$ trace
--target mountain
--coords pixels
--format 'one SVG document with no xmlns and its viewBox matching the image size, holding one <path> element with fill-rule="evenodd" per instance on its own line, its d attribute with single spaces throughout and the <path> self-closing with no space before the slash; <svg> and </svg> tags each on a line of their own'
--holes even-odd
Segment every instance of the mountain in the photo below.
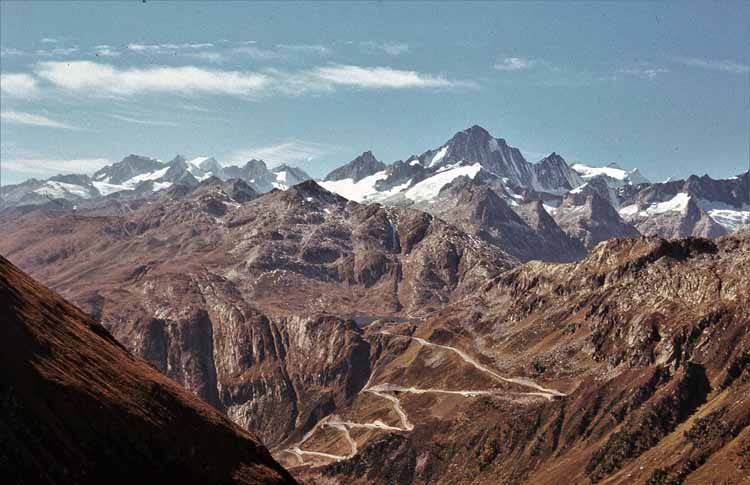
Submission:
<svg viewBox="0 0 750 485">
<path fill-rule="evenodd" d="M 155 159 L 131 154 L 119 162 L 109 166 L 104 167 L 93 174 L 92 179 L 96 181 L 102 182 L 114 185 L 119 185 L 141 174 L 153 172 L 162 168 L 162 163 Z"/>
<path fill-rule="evenodd" d="M 612 188 L 617 188 L 629 185 L 636 185 L 649 184 L 650 182 L 641 174 L 637 168 L 629 171 L 621 168 L 619 165 L 613 162 L 604 167 L 594 167 L 579 163 L 571 165 L 571 169 L 580 175 L 584 181 L 589 181 L 595 178 L 600 178 L 606 181 L 607 185 Z"/>
<path fill-rule="evenodd" d="M 284 164 L 271 168 L 271 172 L 274 176 L 276 180 L 273 184 L 275 189 L 286 190 L 289 188 L 311 179 L 309 175 L 301 169 Z"/>
<path fill-rule="evenodd" d="M 20 184 L 2 187 L 2 199 L 0 203 L 0 207 L 7 206 L 18 206 L 40 204 L 45 204 L 53 200 L 58 200 L 74 202 L 97 197 L 101 194 L 86 175 L 58 175 L 45 180 L 30 179 Z"/>
<path fill-rule="evenodd" d="M 599 244 L 586 259 L 574 264 L 529 263 L 498 276 L 472 297 L 451 305 L 417 324 L 377 322 L 367 327 L 363 337 L 377 351 L 371 378 L 349 408 L 335 410 L 279 457 L 303 480 L 346 483 L 637 483 L 745 483 L 750 465 L 750 402 L 746 398 L 750 389 L 750 313 L 739 296 L 750 292 L 750 232 L 715 240 L 685 239 L 670 241 L 657 238 L 615 239 Z"/>
<path fill-rule="evenodd" d="M 224 416 L 129 353 L 101 326 L 77 308 L 21 272 L 0 256 L 0 312 L 3 316 L 0 332 L 0 373 L 1 409 L 0 472 L 5 483 L 143 483 L 155 481 L 193 483 L 294 483 L 292 477 L 277 463 L 256 437 L 240 429 Z"/>
<path fill-rule="evenodd" d="M 131 279 L 133 268 L 141 266 L 209 270 L 232 280 L 253 304 L 272 313 L 294 313 L 302 310 L 350 314 L 353 304 L 361 315 L 409 315 L 432 311 L 480 286 L 485 279 L 517 264 L 516 260 L 498 249 L 429 214 L 417 210 L 361 205 L 329 192 L 310 180 L 285 191 L 274 191 L 254 198 L 251 192 L 235 199 L 233 189 L 209 178 L 196 187 L 180 186 L 180 192 L 163 191 L 146 199 L 147 203 L 124 201 L 126 208 L 105 206 L 95 203 L 70 211 L 29 210 L 0 212 L 5 233 L 0 240 L 0 253 L 16 258 L 32 275 L 35 269 L 45 271 L 45 281 L 60 291 L 59 282 L 76 280 L 68 271 L 84 276 L 91 271 L 101 271 L 102 287 L 90 286 L 100 293 L 111 286 L 114 301 L 117 288 Z M 57 261 L 57 277 L 53 277 L 45 261 Z M 81 303 L 85 290 L 66 295 Z M 292 287 L 293 293 L 278 291 Z M 97 244 L 87 248 L 93 238 Z"/>
<path fill-rule="evenodd" d="M 281 165 L 269 170 L 263 161 L 251 160 L 241 167 L 235 166 L 222 167 L 214 157 L 199 157 L 189 160 L 179 154 L 166 164 L 156 159 L 130 154 L 121 161 L 105 167 L 94 173 L 92 177 L 76 174 L 54 176 L 46 180 L 31 179 L 20 184 L 1 187 L 2 198 L 1 207 L 41 204 L 57 199 L 78 203 L 115 194 L 131 193 L 128 197 L 139 197 L 146 193 L 164 190 L 177 183 L 194 186 L 210 177 L 215 177 L 225 180 L 239 178 L 250 184 L 254 191 L 262 193 L 277 189 L 285 190 L 310 178 L 302 169 L 285 165 Z"/>
<path fill-rule="evenodd" d="M 733 178 L 722 180 L 716 180 L 706 176 L 692 176 L 687 179 L 647 185 L 636 191 L 624 192 L 621 197 L 619 212 L 622 217 L 636 226 L 642 233 L 667 237 L 682 237 L 690 235 L 713 237 L 732 232 L 750 224 L 750 171 Z"/>
<path fill-rule="evenodd" d="M 434 171 L 447 166 L 479 164 L 482 168 L 500 177 L 509 179 L 511 183 L 518 186 L 532 188 L 539 191 L 565 192 L 583 183 L 576 173 L 571 170 L 560 156 L 554 153 L 536 164 L 528 163 L 519 150 L 508 145 L 504 139 L 492 137 L 484 128 L 475 125 L 456 134 L 440 148 L 425 152 L 417 159 L 421 165 Z"/>
<path fill-rule="evenodd" d="M 324 181 L 337 181 L 349 179 L 355 184 L 364 178 L 372 175 L 385 169 L 386 165 L 375 158 L 371 151 L 367 151 L 348 163 L 330 172 L 324 179 Z"/>
<path fill-rule="evenodd" d="M 530 218 L 529 223 L 525 220 L 533 209 L 520 207 L 518 201 L 507 192 L 501 179 L 483 170 L 473 178 L 466 176 L 460 176 L 441 188 L 436 196 L 422 203 L 416 203 L 411 206 L 426 211 L 454 224 L 463 230 L 497 247 L 524 262 L 536 259 L 546 261 L 567 262 L 581 259 L 586 253 L 583 245 L 563 232 L 545 211 L 544 217 Z"/>
<path fill-rule="evenodd" d="M 483 128 L 475 125 L 456 134 L 440 147 L 426 151 L 422 155 L 409 157 L 406 162 L 398 161 L 383 167 L 367 152 L 353 161 L 328 175 L 321 185 L 350 199 L 362 202 L 385 202 L 409 200 L 420 202 L 437 194 L 441 188 L 459 176 L 474 176 L 481 169 L 506 180 L 509 185 L 546 193 L 561 194 L 583 184 L 582 179 L 555 153 L 535 164 L 527 162 L 519 150 L 507 144 L 506 140 L 493 137 Z M 351 176 L 356 171 L 357 177 Z"/>
<path fill-rule="evenodd" d="M 559 226 L 572 237 L 582 242 L 587 249 L 591 249 L 599 243 L 615 237 L 637 237 L 641 234 L 634 226 L 624 221 L 612 204 L 612 198 L 611 190 L 603 179 L 597 178 L 591 180 L 584 185 L 566 194 L 559 206 L 550 210 Z"/>
<path fill-rule="evenodd" d="M 495 247 L 421 211 L 358 204 L 331 193 L 310 180 L 285 191 L 275 191 L 241 200 L 233 194 L 246 183 L 210 178 L 193 187 L 176 185 L 140 201 L 123 200 L 124 209 L 108 205 L 53 212 L 44 207 L 5 210 L 0 217 L 4 230 L 0 237 L 0 251 L 93 314 L 124 346 L 273 446 L 298 438 L 328 411 L 346 406 L 366 382 L 370 371 L 370 349 L 358 324 L 386 316 L 404 321 L 420 317 L 479 290 L 488 280 L 519 263 Z"/>
<path fill-rule="evenodd" d="M 724 180 L 693 176 L 684 181 L 651 183 L 636 169 L 626 170 L 614 163 L 601 168 L 577 162 L 571 166 L 555 152 L 535 163 L 529 163 L 518 149 L 479 126 L 475 125 L 456 134 L 440 146 L 387 165 L 380 161 L 369 151 L 331 172 L 318 182 L 324 188 L 356 202 L 415 208 L 435 213 L 429 206 L 439 197 L 441 189 L 460 177 L 479 178 L 486 182 L 489 175 L 502 182 L 504 198 L 521 217 L 520 207 L 540 199 L 551 212 L 558 211 L 556 218 L 568 226 L 570 232 L 589 248 L 605 238 L 635 234 L 625 226 L 634 226 L 640 233 L 670 237 L 692 235 L 714 237 L 732 232 L 750 223 L 750 201 L 748 195 L 747 174 Z M 51 200 L 70 201 L 75 207 L 103 197 L 138 198 L 167 188 L 176 183 L 194 186 L 212 176 L 227 180 L 238 177 L 248 183 L 255 192 L 264 193 L 276 189 L 285 190 L 311 178 L 299 168 L 282 165 L 269 169 L 262 160 L 251 160 L 240 166 L 222 167 L 213 157 L 198 157 L 191 160 L 178 156 L 166 164 L 152 158 L 130 155 L 121 161 L 96 172 L 92 178 L 82 175 L 55 176 L 47 180 L 30 179 L 24 183 L 0 188 L 3 207 L 47 203 Z M 575 207 L 584 207 L 579 191 L 594 189 L 620 215 L 621 221 L 603 206 L 581 219 L 575 212 Z M 541 250 L 535 258 L 546 259 L 549 252 Z M 463 224 L 462 220 L 447 220 L 452 223 Z"/>
</svg>

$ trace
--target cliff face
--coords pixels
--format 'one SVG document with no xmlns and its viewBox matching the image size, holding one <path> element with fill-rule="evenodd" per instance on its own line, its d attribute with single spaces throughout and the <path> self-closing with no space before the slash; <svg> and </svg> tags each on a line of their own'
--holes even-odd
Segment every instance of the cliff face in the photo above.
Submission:
<svg viewBox="0 0 750 485">
<path fill-rule="evenodd" d="M 123 308 L 106 323 L 117 339 L 135 353 L 155 365 L 158 369 L 226 414 L 239 425 L 258 434 L 268 445 L 274 445 L 310 426 L 327 413 L 348 403 L 365 382 L 369 374 L 369 344 L 362 339 L 360 329 L 350 321 L 324 316 L 270 318 L 248 304 L 231 282 L 215 277 L 169 274 L 147 281 L 133 289 L 143 297 L 136 311 Z"/>
<path fill-rule="evenodd" d="M 0 472 L 7 483 L 141 483 L 153 481 L 196 483 L 293 483 L 291 476 L 272 459 L 269 453 L 256 437 L 240 429 L 224 416 L 126 351 L 107 331 L 78 309 L 31 279 L 0 256 L 0 347 L 0 417 Z"/>
</svg>

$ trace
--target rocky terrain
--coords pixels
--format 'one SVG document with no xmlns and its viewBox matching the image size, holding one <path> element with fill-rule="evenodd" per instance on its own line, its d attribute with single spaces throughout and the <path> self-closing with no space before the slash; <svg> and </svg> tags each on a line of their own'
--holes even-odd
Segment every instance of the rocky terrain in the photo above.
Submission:
<svg viewBox="0 0 750 485">
<path fill-rule="evenodd" d="M 256 437 L 240 429 L 224 416 L 128 352 L 100 325 L 81 311 L 21 272 L 0 256 L 0 347 L 0 437 L 0 470 L 4 483 L 150 483 L 155 481 L 174 483 L 294 483 L 292 477 L 277 463 Z"/>
<path fill-rule="evenodd" d="M 223 182 L 216 178 L 204 181 L 196 188 L 179 185 L 147 199 L 73 210 L 51 205 L 9 209 L 3 213 L 0 252 L 96 316 L 128 349 L 272 444 L 279 443 L 350 400 L 366 381 L 370 370 L 369 345 L 361 339 L 361 329 L 348 318 L 364 323 L 383 316 L 406 320 L 433 312 L 478 290 L 487 280 L 518 264 L 514 257 L 434 217 L 419 211 L 358 204 L 329 193 L 310 180 L 289 190 L 257 195 L 244 181 Z"/>
<path fill-rule="evenodd" d="M 282 464 L 308 483 L 549 483 L 564 480 L 580 483 L 704 483 L 708 477 L 723 484 L 749 481 L 749 314 L 743 302 L 750 289 L 750 234 L 742 228 L 750 221 L 748 172 L 727 181 L 695 176 L 685 181 L 651 183 L 635 170 L 570 164 L 554 153 L 536 163 L 526 162 L 519 150 L 476 126 L 456 134 L 442 146 L 388 165 L 368 151 L 316 182 L 297 169 L 284 165 L 270 169 L 261 160 L 226 168 L 210 157 L 164 163 L 134 155 L 91 176 L 70 175 L 3 188 L 8 199 L 0 214 L 0 253 L 89 313 L 129 350 L 263 440 Z"/>
<path fill-rule="evenodd" d="M 417 325 L 379 322 L 367 327 L 364 337 L 374 349 L 373 375 L 350 408 L 336 412 L 279 456 L 296 473 L 315 483 L 556 483 L 562 480 L 578 483 L 746 483 L 750 478 L 750 316 L 745 300 L 750 288 L 750 233 L 710 240 L 619 239 L 602 243 L 582 262 L 572 265 L 530 263 L 493 279 L 475 298 L 452 305 Z"/>
<path fill-rule="evenodd" d="M 309 483 L 546 483 L 561 480 L 616 483 L 700 483 L 720 463 L 722 481 L 740 483 L 748 478 L 748 419 L 750 415 L 748 362 L 750 314 L 743 303 L 750 286 L 750 235 L 746 232 L 716 240 L 640 238 L 613 239 L 594 246 L 590 255 L 578 263 L 558 264 L 531 262 L 522 266 L 489 243 L 421 211 L 358 204 L 329 193 L 313 182 L 259 196 L 243 182 L 209 179 L 195 188 L 179 186 L 133 205 L 125 216 L 106 205 L 75 211 L 54 206 L 6 209 L 2 222 L 9 232 L 0 241 L 0 251 L 92 312 L 123 345 L 266 441 L 279 461 Z M 495 211 L 508 212 L 491 194 L 466 179 L 455 182 L 469 200 L 491 201 Z M 543 202 L 520 220 L 538 235 Z"/>
<path fill-rule="evenodd" d="M 443 187 L 435 198 L 427 203 L 416 204 L 412 206 L 432 213 L 447 221 L 451 221 L 465 231 L 502 249 L 522 261 L 538 260 L 564 262 L 574 261 L 584 257 L 586 250 L 576 234 L 572 236 L 565 233 L 539 201 L 518 201 L 508 193 L 501 180 L 489 172 L 482 171 L 473 178 L 465 176 L 458 177 Z M 634 229 L 629 235 L 639 235 Z"/>
<path fill-rule="evenodd" d="M 359 316 L 416 316 L 434 311 L 449 302 L 466 296 L 490 278 L 517 264 L 517 260 L 493 246 L 433 216 L 420 211 L 359 204 L 330 193 L 310 180 L 285 191 L 278 190 L 259 196 L 242 181 L 224 182 L 212 177 L 196 187 L 179 185 L 145 199 L 80 205 L 76 210 L 51 203 L 43 206 L 12 208 L 0 215 L 5 230 L 0 242 L 0 251 L 74 301 L 91 301 L 90 309 L 97 315 L 108 312 L 107 305 L 92 302 L 120 300 L 130 284 L 138 285 L 137 295 L 143 295 L 142 285 L 162 274 L 213 274 L 227 280 L 243 297 L 265 311 L 277 314 L 321 312 Z"/>
</svg>

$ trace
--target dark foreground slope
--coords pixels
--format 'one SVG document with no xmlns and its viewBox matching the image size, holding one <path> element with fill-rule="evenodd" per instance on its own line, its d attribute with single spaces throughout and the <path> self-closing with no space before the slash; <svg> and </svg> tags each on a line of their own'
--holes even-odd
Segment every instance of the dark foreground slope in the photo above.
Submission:
<svg viewBox="0 0 750 485">
<path fill-rule="evenodd" d="M 86 314 L 31 279 L 0 256 L 0 475 L 4 483 L 293 483 L 293 479 L 271 456 L 258 439 L 234 425 L 225 417 L 129 353 Z"/>
</svg>

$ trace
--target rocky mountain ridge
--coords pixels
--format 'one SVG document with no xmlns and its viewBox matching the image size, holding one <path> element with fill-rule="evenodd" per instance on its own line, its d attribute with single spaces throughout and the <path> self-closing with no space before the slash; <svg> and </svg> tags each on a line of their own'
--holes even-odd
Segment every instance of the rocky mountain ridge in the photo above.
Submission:
<svg viewBox="0 0 750 485">
<path fill-rule="evenodd" d="M 484 181 L 523 218 L 521 207 L 532 201 L 542 200 L 544 209 L 566 233 L 588 248 L 607 238 L 640 234 L 670 237 L 698 236 L 717 237 L 750 224 L 750 186 L 747 172 L 731 179 L 722 180 L 693 176 L 684 181 L 651 183 L 636 170 L 625 170 L 615 164 L 595 168 L 578 162 L 570 165 L 555 152 L 536 163 L 527 162 L 520 151 L 476 125 L 456 134 L 441 146 L 386 166 L 369 151 L 331 172 L 319 182 L 322 186 L 351 200 L 367 203 L 377 202 L 395 207 L 412 207 L 439 215 L 440 192 L 460 176 Z M 263 161 L 251 160 L 241 166 L 222 167 L 215 159 L 204 157 L 188 160 L 180 156 L 165 164 L 153 159 L 132 155 L 117 164 L 101 169 L 91 177 L 84 175 L 60 175 L 47 180 L 30 180 L 19 185 L 2 187 L 4 207 L 67 200 L 75 205 L 103 197 L 138 198 L 169 187 L 176 183 L 193 186 L 211 176 L 226 180 L 234 178 L 243 179 L 255 192 L 264 193 L 276 188 L 284 190 L 310 178 L 303 170 L 283 165 L 268 169 Z M 541 251 L 531 259 L 548 259 L 546 251 Z M 469 221 L 450 218 L 449 222 L 461 225 Z M 564 253 L 558 260 L 564 260 L 570 254 Z M 592 195 L 596 191 L 602 199 Z"/>
</svg>

